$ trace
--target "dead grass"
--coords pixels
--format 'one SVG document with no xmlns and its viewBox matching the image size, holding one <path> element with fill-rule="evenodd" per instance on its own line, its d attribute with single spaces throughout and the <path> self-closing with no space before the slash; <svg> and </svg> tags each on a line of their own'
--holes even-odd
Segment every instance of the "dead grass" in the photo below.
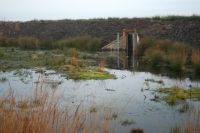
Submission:
<svg viewBox="0 0 200 133">
<path fill-rule="evenodd" d="M 186 122 L 183 129 L 184 129 L 184 133 L 200 133 L 200 109 L 196 109 L 192 110 L 189 114 L 188 121 L 186 121 Z"/>
<path fill-rule="evenodd" d="M 200 54 L 199 50 L 193 49 L 192 52 L 192 56 L 191 56 L 193 64 L 194 63 L 199 63 L 200 61 Z"/>
<path fill-rule="evenodd" d="M 105 65 L 105 60 L 101 59 L 102 60 L 98 61 L 99 70 L 102 71 L 104 71 Z"/>
<path fill-rule="evenodd" d="M 85 110 L 82 104 L 78 105 L 74 105 L 74 106 L 70 108 L 66 105 L 61 105 L 59 102 L 60 98 L 55 95 L 55 91 L 45 91 L 42 87 L 41 82 L 38 82 L 35 89 L 35 93 L 33 97 L 30 97 L 18 100 L 14 93 L 10 93 L 6 96 L 0 98 L 0 133 L 90 133 L 88 132 L 95 133 L 108 133 L 110 129 L 110 119 L 107 119 L 111 113 L 104 111 L 105 113 L 103 117 L 99 117 L 98 110 L 95 111 L 98 113 L 90 113 L 90 110 Z"/>
<path fill-rule="evenodd" d="M 188 111 L 188 116 L 186 120 L 185 121 L 182 125 L 177 125 L 173 127 L 170 129 L 170 133 L 200 133 L 200 109 L 195 109 L 191 110 L 189 113 Z"/>
</svg>

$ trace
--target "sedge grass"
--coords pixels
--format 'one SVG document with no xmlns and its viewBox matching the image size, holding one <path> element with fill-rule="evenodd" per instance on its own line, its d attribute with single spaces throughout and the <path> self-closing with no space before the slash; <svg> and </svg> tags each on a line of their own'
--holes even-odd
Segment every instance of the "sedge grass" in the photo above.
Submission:
<svg viewBox="0 0 200 133">
<path fill-rule="evenodd" d="M 49 91 L 43 89 L 41 81 L 36 83 L 38 83 L 36 86 L 34 96 L 30 97 L 22 98 L 19 99 L 11 90 L 6 96 L 0 98 L 0 132 L 3 133 L 58 133 L 56 132 L 63 133 L 89 133 L 87 132 L 96 133 L 108 133 L 110 130 L 110 123 L 111 119 L 109 119 L 112 115 L 111 111 L 105 111 L 102 115 L 97 109 L 93 114 L 89 109 L 85 109 L 83 104 L 81 102 L 79 105 L 67 106 L 69 105 L 60 104 L 60 97 L 56 95 L 56 89 Z M 37 79 L 40 80 L 40 78 Z"/>
</svg>

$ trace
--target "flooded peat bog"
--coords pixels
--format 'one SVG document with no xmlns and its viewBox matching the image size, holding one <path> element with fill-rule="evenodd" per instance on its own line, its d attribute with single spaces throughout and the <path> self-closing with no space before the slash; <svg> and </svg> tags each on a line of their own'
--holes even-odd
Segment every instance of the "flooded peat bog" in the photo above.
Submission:
<svg viewBox="0 0 200 133">
<path fill-rule="evenodd" d="M 183 100 L 175 105 L 171 105 L 160 98 L 163 94 L 160 94 L 154 90 L 161 88 L 166 88 L 174 86 L 182 87 L 188 89 L 191 87 L 200 87 L 200 81 L 192 81 L 188 78 L 181 79 L 174 79 L 166 76 L 156 75 L 149 72 L 134 72 L 126 70 L 104 69 L 108 72 L 116 76 L 116 79 L 96 80 L 78 80 L 68 79 L 63 75 L 52 70 L 47 70 L 43 73 L 38 73 L 37 69 L 19 69 L 0 73 L 0 94 L 2 98 L 7 95 L 11 89 L 18 100 L 28 97 L 34 96 L 36 92 L 36 85 L 42 85 L 40 88 L 50 92 L 55 91 L 56 96 L 60 97 L 59 102 L 61 106 L 65 104 L 70 108 L 76 107 L 81 104 L 82 108 L 88 110 L 92 113 L 108 111 L 112 119 L 110 123 L 111 127 L 110 131 L 119 133 L 124 132 L 128 132 L 134 128 L 140 128 L 147 132 L 152 133 L 157 132 L 168 133 L 173 127 L 186 124 L 189 116 L 188 113 L 190 109 L 197 109 L 200 107 L 198 99 L 196 100 L 188 100 L 190 99 Z"/>
<path fill-rule="evenodd" d="M 42 36 L 24 36 L 26 34 L 18 29 L 17 23 L 13 26 L 2 22 L 2 26 L 8 26 L 4 29 L 17 29 L 16 32 L 7 32 L 9 36 L 0 35 L 0 132 L 5 133 L 20 132 L 54 133 L 131 133 L 200 133 L 200 127 L 200 53 L 198 48 L 186 44 L 175 39 L 171 40 L 148 36 L 141 36 L 145 33 L 153 33 L 153 28 L 148 32 L 141 30 L 131 29 L 127 28 L 132 21 L 134 25 L 149 24 L 149 27 L 162 30 L 162 36 L 170 35 L 174 32 L 179 36 L 178 32 L 170 31 L 179 24 L 173 18 L 167 18 L 129 20 L 123 19 L 105 19 L 79 20 L 65 20 L 56 22 L 47 21 L 33 21 L 27 22 L 27 26 L 24 22 L 20 27 L 29 27 L 35 25 L 48 27 L 48 23 L 55 24 L 49 27 L 55 34 L 60 33 L 53 40 L 52 33 L 32 30 L 37 34 L 42 33 Z M 62 24 L 66 23 L 76 25 L 68 35 L 63 34 L 66 29 L 59 30 L 59 22 Z M 199 18 L 194 16 L 188 19 L 189 26 L 193 26 L 192 20 L 199 22 Z M 113 33 L 100 32 L 104 29 L 94 30 L 97 24 L 102 26 L 108 31 Z M 117 30 L 111 30 L 119 24 L 114 21 L 118 21 L 123 25 Z M 84 26 L 88 30 L 82 32 L 80 26 L 84 22 Z M 155 28 L 154 22 L 158 26 L 164 26 L 166 27 Z M 90 35 L 88 31 L 94 32 L 94 36 Z M 187 18 L 181 17 L 181 23 Z M 104 23 L 113 24 L 105 27 Z M 89 30 L 86 26 L 94 25 Z M 101 34 L 107 36 L 106 38 L 101 38 Z M 82 36 L 74 35 L 79 32 Z M 45 36 L 49 38 L 43 40 Z M 113 41 L 115 35 L 118 35 Z M 198 29 L 194 27 L 190 29 Z M 64 25 L 62 27 L 68 27 Z"/>
</svg>

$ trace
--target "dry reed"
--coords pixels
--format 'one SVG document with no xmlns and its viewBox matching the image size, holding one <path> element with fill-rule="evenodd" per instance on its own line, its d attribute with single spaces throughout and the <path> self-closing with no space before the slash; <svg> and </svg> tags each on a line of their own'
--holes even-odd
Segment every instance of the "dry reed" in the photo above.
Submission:
<svg viewBox="0 0 200 133">
<path fill-rule="evenodd" d="M 109 114 L 106 112 L 105 117 L 101 117 L 99 120 L 98 113 L 92 113 L 87 110 L 83 110 L 82 104 L 78 105 L 74 105 L 75 109 L 73 108 L 67 108 L 67 106 L 59 104 L 60 97 L 56 96 L 55 91 L 46 91 L 41 84 L 43 83 L 38 81 L 36 85 L 35 92 L 34 96 L 19 100 L 12 91 L 6 96 L 0 98 L 0 132 L 3 133 L 61 133 L 89 133 L 87 132 L 96 133 L 109 133 L 109 125 L 108 121 L 111 119 L 106 119 Z M 40 78 L 37 79 L 40 80 Z"/>
</svg>

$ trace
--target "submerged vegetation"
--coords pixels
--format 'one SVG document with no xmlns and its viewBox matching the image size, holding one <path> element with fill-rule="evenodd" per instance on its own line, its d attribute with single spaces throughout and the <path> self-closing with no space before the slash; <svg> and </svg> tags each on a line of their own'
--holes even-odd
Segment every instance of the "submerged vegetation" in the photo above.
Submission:
<svg viewBox="0 0 200 133">
<path fill-rule="evenodd" d="M 135 123 L 133 120 L 129 120 L 127 119 L 122 121 L 121 122 L 122 127 L 123 126 L 127 126 L 131 125 Z"/>
<path fill-rule="evenodd" d="M 151 79 L 145 79 L 146 82 L 151 82 L 160 84 L 164 85 L 164 84 L 163 80 L 159 80 Z"/>
</svg>

